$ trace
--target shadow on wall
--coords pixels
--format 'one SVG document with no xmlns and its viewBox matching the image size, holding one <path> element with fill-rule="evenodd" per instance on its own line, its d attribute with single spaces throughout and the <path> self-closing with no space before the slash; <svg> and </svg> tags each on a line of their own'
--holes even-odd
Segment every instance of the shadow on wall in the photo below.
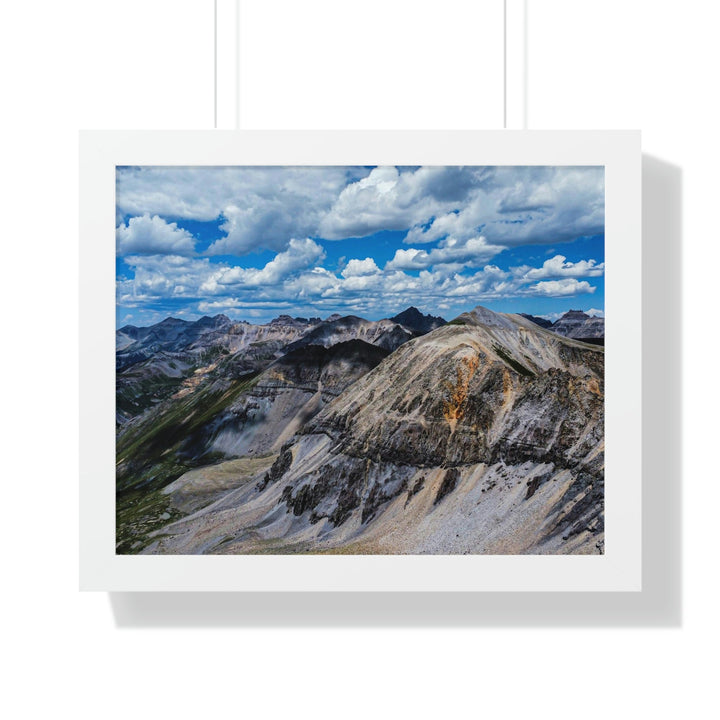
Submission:
<svg viewBox="0 0 720 720">
<path fill-rule="evenodd" d="M 642 172 L 643 188 L 643 318 L 643 436 L 643 591 L 639 593 L 414 593 L 303 593 L 109 593 L 117 627 L 453 627 L 465 626 L 566 627 L 679 626 L 681 622 L 681 287 L 682 169 L 653 157 L 643 156 Z"/>
</svg>

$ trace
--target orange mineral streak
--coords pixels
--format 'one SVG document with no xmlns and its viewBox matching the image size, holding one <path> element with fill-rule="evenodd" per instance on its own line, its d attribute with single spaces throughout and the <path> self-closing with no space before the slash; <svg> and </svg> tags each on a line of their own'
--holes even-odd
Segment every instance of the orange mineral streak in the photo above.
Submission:
<svg viewBox="0 0 720 720">
<path fill-rule="evenodd" d="M 199 368 L 194 371 L 193 375 L 183 380 L 180 388 L 172 397 L 172 399 L 179 399 L 193 393 L 203 381 L 207 375 L 217 368 L 217 363 L 213 363 L 207 366 Z"/>
<path fill-rule="evenodd" d="M 454 382 L 446 382 L 445 386 L 450 396 L 445 400 L 444 407 L 444 416 L 450 425 L 453 434 L 458 420 L 462 419 L 464 412 L 464 408 L 468 395 L 468 391 L 470 383 L 479 365 L 479 358 L 476 356 L 465 356 L 460 359 L 456 369 L 456 378 Z"/>
</svg>

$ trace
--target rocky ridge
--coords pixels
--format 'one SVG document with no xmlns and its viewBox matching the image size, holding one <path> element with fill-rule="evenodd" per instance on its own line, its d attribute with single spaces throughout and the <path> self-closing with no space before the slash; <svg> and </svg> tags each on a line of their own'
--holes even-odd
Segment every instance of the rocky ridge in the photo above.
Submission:
<svg viewBox="0 0 720 720">
<path fill-rule="evenodd" d="M 170 317 L 150 327 L 140 328 L 128 325 L 116 331 L 116 365 L 117 425 L 122 426 L 182 389 L 196 385 L 198 381 L 222 365 L 225 373 L 240 376 L 262 371 L 278 358 L 299 348 L 314 345 L 326 347 L 357 339 L 390 351 L 420 333 L 388 319 L 370 321 L 354 316 L 332 316 L 325 320 L 281 315 L 266 324 L 256 325 L 245 322 L 234 322 L 222 314 L 214 317 L 205 317 L 193 322 Z M 434 323 L 443 319 L 433 318 Z"/>
</svg>

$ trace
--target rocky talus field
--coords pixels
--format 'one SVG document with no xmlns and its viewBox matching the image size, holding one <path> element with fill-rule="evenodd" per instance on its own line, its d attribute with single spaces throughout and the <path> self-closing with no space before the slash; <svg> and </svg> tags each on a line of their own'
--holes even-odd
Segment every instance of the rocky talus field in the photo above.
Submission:
<svg viewBox="0 0 720 720">
<path fill-rule="evenodd" d="M 118 330 L 117 551 L 121 553 L 172 553 L 532 554 L 603 553 L 604 544 L 604 351 L 601 346 L 563 335 L 524 316 L 496 313 L 479 306 L 447 323 L 411 308 L 392 318 L 374 322 L 351 316 L 307 319 L 283 316 L 264 326 L 235 323 L 222 316 L 191 323 L 163 321 L 166 326 Z M 588 322 L 571 317 L 562 327 L 575 326 L 588 333 Z M 590 323 L 597 337 L 601 323 Z"/>
</svg>

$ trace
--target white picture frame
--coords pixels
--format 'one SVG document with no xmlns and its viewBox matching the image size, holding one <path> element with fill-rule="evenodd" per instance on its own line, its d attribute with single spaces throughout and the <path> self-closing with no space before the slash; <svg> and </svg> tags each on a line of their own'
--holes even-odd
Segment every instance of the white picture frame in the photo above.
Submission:
<svg viewBox="0 0 720 720">
<path fill-rule="evenodd" d="M 82 590 L 138 591 L 641 591 L 641 160 L 639 131 L 497 131 L 82 131 L 80 141 L 80 586 Z M 115 554 L 115 186 L 117 165 L 296 165 L 601 165 L 605 167 L 606 357 L 606 410 L 605 551 L 600 555 L 513 555 L 253 556 L 151 556 Z"/>
</svg>

